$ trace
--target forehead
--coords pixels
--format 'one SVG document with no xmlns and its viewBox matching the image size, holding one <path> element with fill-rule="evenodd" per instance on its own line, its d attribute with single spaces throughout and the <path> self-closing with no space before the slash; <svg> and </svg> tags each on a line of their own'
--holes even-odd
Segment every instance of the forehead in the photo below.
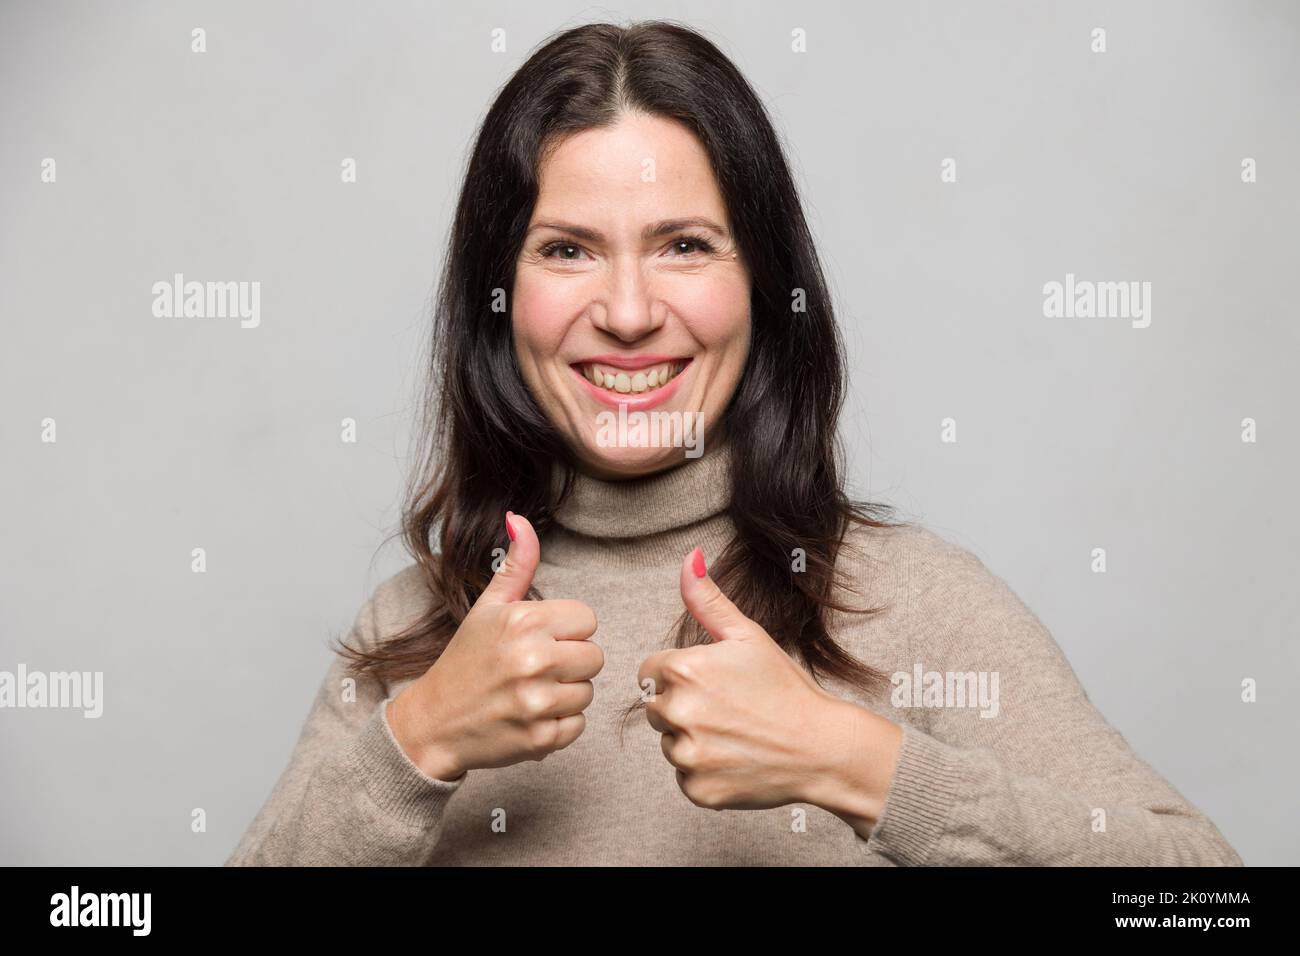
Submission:
<svg viewBox="0 0 1300 956">
<path fill-rule="evenodd" d="M 725 219 L 725 204 L 702 145 L 685 125 L 670 119 L 638 113 L 624 113 L 615 125 L 582 131 L 565 137 L 543 160 L 540 171 L 540 189 L 534 217 L 610 215 L 617 212 L 675 215 L 711 215 Z"/>
</svg>

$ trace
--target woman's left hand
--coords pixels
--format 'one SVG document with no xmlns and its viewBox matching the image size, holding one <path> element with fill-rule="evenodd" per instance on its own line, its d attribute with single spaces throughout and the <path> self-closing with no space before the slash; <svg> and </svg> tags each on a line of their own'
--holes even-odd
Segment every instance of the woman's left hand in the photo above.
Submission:
<svg viewBox="0 0 1300 956">
<path fill-rule="evenodd" d="M 878 817 L 888 791 L 902 730 L 894 723 L 822 689 L 759 625 L 742 614 L 711 580 L 698 549 L 683 561 L 680 585 L 685 606 L 713 639 L 711 644 L 660 651 L 645 659 L 637 676 L 646 698 L 647 721 L 660 733 L 663 753 L 677 771 L 677 783 L 693 804 L 712 809 L 761 809 L 806 802 L 837 814 L 865 836 Z"/>
</svg>

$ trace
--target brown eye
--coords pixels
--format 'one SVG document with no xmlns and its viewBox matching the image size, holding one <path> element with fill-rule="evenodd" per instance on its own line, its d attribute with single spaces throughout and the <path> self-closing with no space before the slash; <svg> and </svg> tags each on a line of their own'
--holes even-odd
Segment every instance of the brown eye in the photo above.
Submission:
<svg viewBox="0 0 1300 956">
<path fill-rule="evenodd" d="M 706 240 L 701 237 L 683 236 L 673 241 L 672 246 L 673 250 L 681 255 L 689 255 L 694 252 L 711 253 L 714 247 Z"/>
<path fill-rule="evenodd" d="M 539 252 L 543 258 L 558 258 L 564 261 L 579 261 L 577 254 L 581 252 L 581 248 L 570 242 L 558 241 L 547 245 Z M 557 256 L 553 255 L 558 251 L 563 254 Z"/>
</svg>

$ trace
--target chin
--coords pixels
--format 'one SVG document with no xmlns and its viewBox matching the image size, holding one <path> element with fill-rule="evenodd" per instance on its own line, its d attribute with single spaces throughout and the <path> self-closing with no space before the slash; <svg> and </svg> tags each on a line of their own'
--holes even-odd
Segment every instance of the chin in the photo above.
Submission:
<svg viewBox="0 0 1300 956">
<path fill-rule="evenodd" d="M 594 433 L 583 437 L 581 459 L 586 469 L 597 477 L 616 478 L 634 478 L 662 471 L 680 465 L 697 457 L 704 449 L 703 441 L 691 441 L 692 447 L 667 447 L 602 446 Z"/>
</svg>

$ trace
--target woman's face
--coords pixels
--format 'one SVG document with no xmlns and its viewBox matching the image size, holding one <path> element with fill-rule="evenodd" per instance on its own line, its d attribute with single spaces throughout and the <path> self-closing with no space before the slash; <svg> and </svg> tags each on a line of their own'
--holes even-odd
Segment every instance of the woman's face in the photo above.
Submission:
<svg viewBox="0 0 1300 956">
<path fill-rule="evenodd" d="M 704 149 L 687 128 L 673 120 L 626 112 L 614 126 L 575 133 L 560 141 L 541 166 L 539 194 L 517 262 L 511 303 L 515 349 L 528 388 L 590 475 L 605 478 L 633 477 L 664 469 L 703 452 L 740 379 L 750 343 L 750 276 L 737 251 L 725 205 Z"/>
</svg>

